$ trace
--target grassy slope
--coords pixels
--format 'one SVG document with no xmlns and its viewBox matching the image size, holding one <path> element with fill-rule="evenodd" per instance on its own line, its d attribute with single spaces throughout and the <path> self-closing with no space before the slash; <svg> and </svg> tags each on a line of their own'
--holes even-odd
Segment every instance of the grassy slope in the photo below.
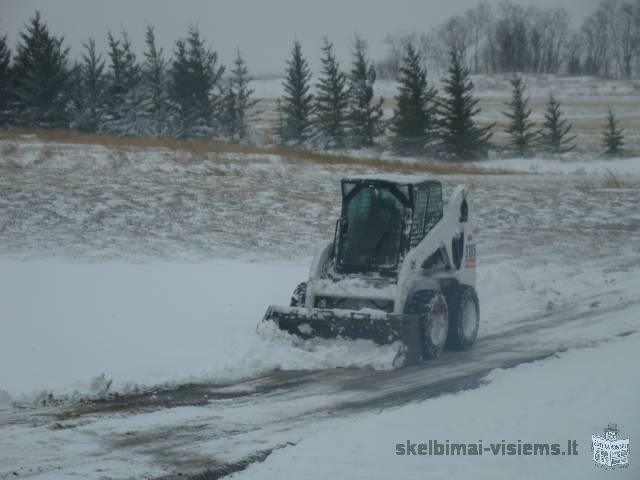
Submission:
<svg viewBox="0 0 640 480">
<path fill-rule="evenodd" d="M 187 154 L 171 157 L 181 163 L 195 163 L 203 159 L 210 160 L 230 154 L 257 155 L 274 155 L 291 164 L 319 164 L 329 166 L 338 166 L 342 165 L 368 167 L 387 172 L 405 173 L 462 174 L 482 175 L 491 174 L 507 174 L 507 170 L 478 168 L 472 165 L 464 164 L 433 162 L 422 162 L 416 163 L 405 161 L 372 157 L 361 157 L 340 153 L 333 154 L 301 149 L 278 147 L 259 147 L 199 139 L 182 140 L 178 139 L 159 139 L 117 136 L 100 134 L 89 134 L 72 131 L 47 129 L 13 129 L 0 130 L 0 141 L 4 141 L 0 148 L 0 153 L 4 158 L 5 162 L 19 169 L 19 162 L 11 162 L 12 156 L 17 154 L 15 142 L 23 142 L 29 138 L 55 146 L 61 144 L 88 145 L 98 145 L 114 149 L 166 149 Z M 46 154 L 42 161 L 47 161 Z"/>
</svg>

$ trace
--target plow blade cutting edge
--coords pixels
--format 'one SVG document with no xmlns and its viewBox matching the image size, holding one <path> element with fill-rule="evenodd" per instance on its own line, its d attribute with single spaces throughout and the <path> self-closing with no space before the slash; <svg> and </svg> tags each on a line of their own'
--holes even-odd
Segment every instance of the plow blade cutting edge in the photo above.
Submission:
<svg viewBox="0 0 640 480">
<path fill-rule="evenodd" d="M 420 332 L 419 315 L 401 315 L 375 311 L 352 311 L 348 310 L 269 306 L 262 322 L 273 322 L 282 330 L 305 339 L 318 337 L 327 339 L 340 338 L 355 340 L 359 339 L 370 340 L 379 345 L 387 345 L 400 342 L 401 346 L 393 363 L 395 368 L 418 363 L 421 357 Z"/>
</svg>

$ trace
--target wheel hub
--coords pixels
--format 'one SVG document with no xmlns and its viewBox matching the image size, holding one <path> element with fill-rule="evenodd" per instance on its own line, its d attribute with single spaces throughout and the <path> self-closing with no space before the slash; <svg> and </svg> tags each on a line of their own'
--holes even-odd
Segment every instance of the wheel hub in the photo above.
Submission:
<svg viewBox="0 0 640 480">
<path fill-rule="evenodd" d="M 431 329 L 430 334 L 432 343 L 435 345 L 439 345 L 446 340 L 447 330 L 446 322 L 447 322 L 445 306 L 440 303 L 436 303 L 433 307 L 431 313 Z"/>
</svg>

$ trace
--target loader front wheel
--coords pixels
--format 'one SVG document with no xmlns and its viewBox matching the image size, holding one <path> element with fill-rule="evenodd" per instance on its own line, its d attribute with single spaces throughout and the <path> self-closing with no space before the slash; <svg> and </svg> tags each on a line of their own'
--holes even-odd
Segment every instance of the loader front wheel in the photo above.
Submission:
<svg viewBox="0 0 640 480">
<path fill-rule="evenodd" d="M 407 313 L 412 314 L 417 314 L 421 316 L 420 327 L 422 354 L 423 360 L 438 358 L 443 351 L 447 342 L 449 325 L 447 304 L 445 296 L 442 293 L 425 291 L 415 293 L 407 309 Z"/>
<path fill-rule="evenodd" d="M 290 303 L 290 307 L 304 307 L 306 302 L 307 283 L 303 282 L 298 285 L 294 291 L 291 298 Z"/>
<path fill-rule="evenodd" d="M 454 350 L 465 351 L 470 349 L 476 341 L 479 328 L 479 302 L 476 291 L 472 287 L 461 285 L 450 292 L 448 297 L 449 301 L 450 322 L 448 336 L 448 347 Z"/>
</svg>

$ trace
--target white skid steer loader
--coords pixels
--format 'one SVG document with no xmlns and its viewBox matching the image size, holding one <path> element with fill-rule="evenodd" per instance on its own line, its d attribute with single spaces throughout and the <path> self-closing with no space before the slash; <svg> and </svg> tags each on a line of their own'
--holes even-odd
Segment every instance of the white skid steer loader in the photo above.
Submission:
<svg viewBox="0 0 640 480">
<path fill-rule="evenodd" d="M 380 345 L 397 343 L 400 347 L 393 366 L 399 367 L 438 357 L 446 346 L 459 350 L 467 350 L 475 343 L 479 326 L 479 300 L 475 289 L 476 273 L 476 250 L 474 213 L 468 189 L 464 186 L 457 187 L 444 209 L 442 182 L 429 175 L 371 175 L 350 177 L 342 180 L 342 214 L 336 225 L 334 239 L 321 247 L 313 260 L 308 281 L 299 285 L 295 290 L 289 307 L 270 305 L 262 321 L 276 323 L 280 329 L 307 339 L 314 337 L 330 338 L 369 339 Z"/>
</svg>

